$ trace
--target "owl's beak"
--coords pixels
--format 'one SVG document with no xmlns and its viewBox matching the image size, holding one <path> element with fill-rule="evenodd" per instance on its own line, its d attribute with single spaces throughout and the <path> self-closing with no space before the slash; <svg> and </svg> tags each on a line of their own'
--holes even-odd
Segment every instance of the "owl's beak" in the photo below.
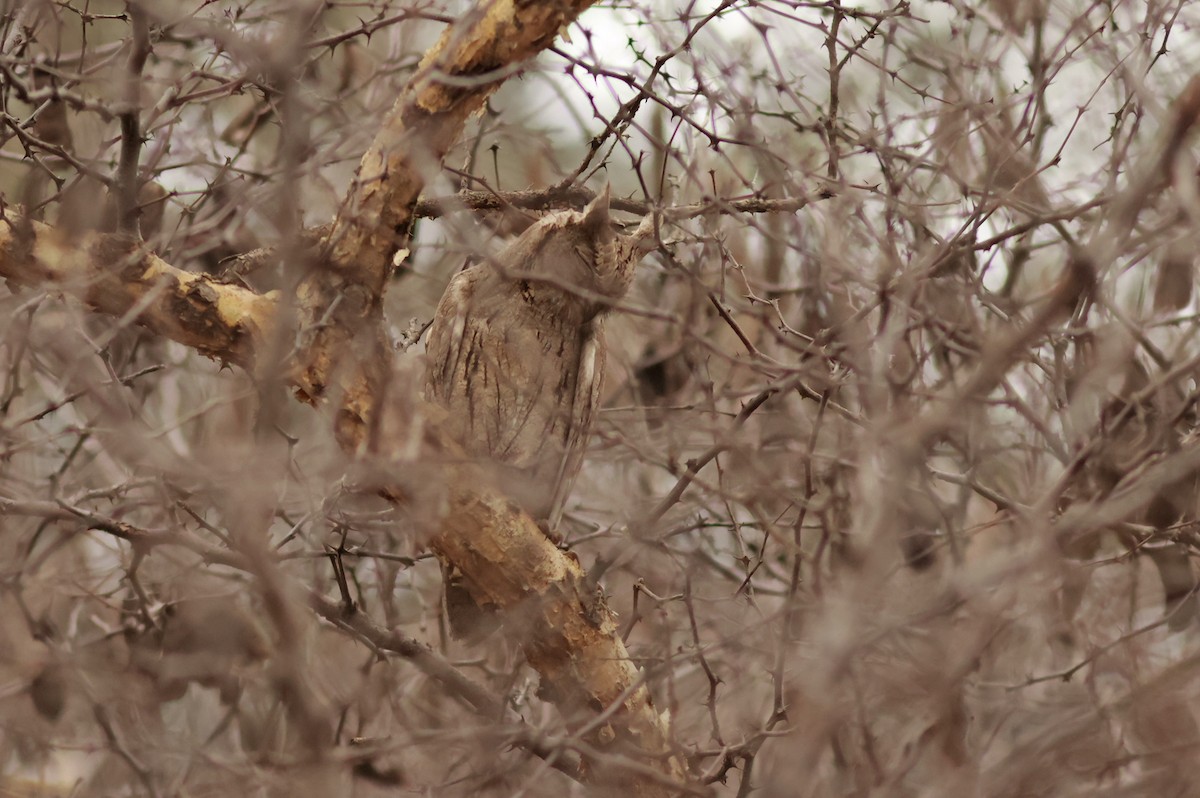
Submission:
<svg viewBox="0 0 1200 798">
<path fill-rule="evenodd" d="M 618 254 L 617 237 L 611 225 L 609 214 L 609 204 L 611 191 L 610 184 L 606 183 L 602 190 L 584 210 L 582 226 L 588 233 L 592 243 L 594 260 L 593 265 L 600 285 L 607 286 L 618 279 Z"/>
<path fill-rule="evenodd" d="M 656 234 L 656 221 L 655 216 L 653 212 L 644 216 L 637 228 L 631 233 L 625 236 L 628 248 L 634 257 L 639 259 L 658 248 L 659 240 Z"/>
</svg>

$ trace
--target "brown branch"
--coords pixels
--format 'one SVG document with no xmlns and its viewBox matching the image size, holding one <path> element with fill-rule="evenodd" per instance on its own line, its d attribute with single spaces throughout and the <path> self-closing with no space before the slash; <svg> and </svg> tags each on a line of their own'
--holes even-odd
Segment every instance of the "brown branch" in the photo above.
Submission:
<svg viewBox="0 0 1200 798">
<path fill-rule="evenodd" d="M 504 703 L 493 693 L 465 676 L 447 660 L 418 641 L 382 628 L 360 612 L 347 613 L 343 606 L 316 592 L 311 592 L 310 602 L 316 612 L 331 623 L 360 637 L 376 649 L 396 654 L 410 662 L 419 670 L 437 682 L 451 694 L 460 699 L 481 716 L 492 719 L 499 717 L 505 712 Z M 580 778 L 579 763 L 561 748 L 557 748 L 537 739 L 532 730 L 514 716 L 511 721 L 517 725 L 520 733 L 514 742 L 573 779 Z"/>
<path fill-rule="evenodd" d="M 449 196 L 420 199 L 415 205 L 412 214 L 413 218 L 440 218 L 457 212 L 499 210 L 509 208 L 528 210 L 549 210 L 569 207 L 582 208 L 595 198 L 596 193 L 582 186 L 554 186 L 546 189 L 518 191 L 465 190 Z M 713 213 L 721 215 L 793 213 L 806 207 L 814 201 L 832 198 L 836 195 L 832 188 L 824 187 L 811 196 L 772 198 L 713 199 L 705 202 L 661 208 L 660 213 L 666 219 L 681 220 Z M 250 274 L 277 263 L 280 257 L 278 247 L 268 245 L 224 260 L 224 275 L 239 276 Z M 300 249 L 315 250 L 328 240 L 333 226 L 328 224 L 305 229 L 300 234 Z M 615 197 L 610 200 L 611 209 L 644 216 L 655 211 L 654 205 L 636 200 Z"/>
<path fill-rule="evenodd" d="M 123 107 L 118 114 L 121 131 L 121 144 L 117 174 L 118 228 L 123 232 L 133 235 L 137 235 L 139 210 L 138 195 L 138 167 L 142 138 L 140 118 L 140 102 L 142 71 L 151 50 L 149 39 L 149 25 L 145 11 L 138 3 L 131 3 L 128 12 L 133 29 L 132 43 L 126 67 Z"/>
<path fill-rule="evenodd" d="M 729 447 L 729 442 L 722 441 L 713 445 L 696 457 L 688 460 L 686 472 L 681 475 L 674 486 L 656 507 L 648 514 L 644 524 L 650 526 L 658 522 L 680 499 L 687 488 L 694 480 L 701 469 Z M 790 390 L 790 384 L 783 386 L 770 387 L 762 391 L 748 402 L 737 415 L 732 426 L 733 431 L 739 429 L 754 412 L 776 393 L 785 390 Z"/>
<path fill-rule="evenodd" d="M 591 0 L 523 5 L 494 1 L 481 3 L 456 26 L 451 26 L 422 60 L 421 67 L 397 101 L 361 161 L 356 180 L 334 224 L 332 262 L 335 269 L 369 290 L 376 300 L 382 292 L 391 259 L 411 221 L 413 208 L 428 176 L 428 164 L 440 164 L 448 151 L 458 140 L 467 120 L 518 65 L 545 49 L 570 22 L 591 5 Z"/>
<path fill-rule="evenodd" d="M 522 645 L 528 662 L 542 677 L 541 693 L 555 703 L 572 724 L 603 710 L 611 713 L 611 721 L 584 735 L 585 743 L 602 752 L 627 754 L 633 761 L 652 766 L 659 779 L 614 779 L 614 774 L 591 765 L 584 773 L 588 781 L 612 784 L 615 780 L 633 796 L 675 795 L 664 783 L 684 784 L 682 765 L 669 748 L 669 722 L 655 710 L 650 694 L 619 636 L 616 616 L 609 609 L 601 591 L 593 590 L 578 560 L 561 552 L 529 516 L 517 510 L 504 496 L 492 491 L 459 488 L 450 499 L 450 510 L 431 544 L 467 576 L 474 599 L 506 609 L 508 622 L 523 632 Z M 479 485 L 479 475 L 468 468 L 450 477 L 453 485 Z"/>
<path fill-rule="evenodd" d="M 0 275 L 15 284 L 69 292 L 95 310 L 144 327 L 219 360 L 251 368 L 257 343 L 274 322 L 275 300 L 234 285 L 222 284 L 212 277 L 175 269 L 128 236 L 91 233 L 74 240 L 44 223 L 0 217 Z"/>
<path fill-rule="evenodd" d="M 513 191 L 463 191 L 448 197 L 424 199 L 416 204 L 413 215 L 421 218 L 439 217 L 458 210 L 497 210 L 507 208 L 546 210 L 571 206 L 580 208 L 593 200 L 597 194 L 584 186 L 555 186 L 541 190 Z M 725 215 L 739 214 L 794 213 L 817 199 L 826 199 L 836 196 L 831 188 L 824 187 L 812 196 L 777 198 L 752 197 L 737 199 L 713 199 L 700 203 L 663 208 L 659 211 L 666 219 L 679 220 L 714 213 Z M 610 200 L 610 207 L 615 210 L 644 216 L 657 210 L 651 203 L 615 197 Z"/>
</svg>

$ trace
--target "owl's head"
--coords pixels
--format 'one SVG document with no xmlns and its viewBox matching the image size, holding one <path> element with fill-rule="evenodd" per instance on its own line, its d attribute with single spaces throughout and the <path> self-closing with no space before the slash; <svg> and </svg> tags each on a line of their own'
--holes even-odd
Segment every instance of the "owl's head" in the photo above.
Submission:
<svg viewBox="0 0 1200 798">
<path fill-rule="evenodd" d="M 528 281 L 534 295 L 549 301 L 570 301 L 595 306 L 593 312 L 599 312 L 610 302 L 624 297 L 632 281 L 637 263 L 644 252 L 614 230 L 609 213 L 610 189 L 608 185 L 581 211 L 568 210 L 547 215 L 529 228 L 496 258 L 508 276 Z"/>
</svg>

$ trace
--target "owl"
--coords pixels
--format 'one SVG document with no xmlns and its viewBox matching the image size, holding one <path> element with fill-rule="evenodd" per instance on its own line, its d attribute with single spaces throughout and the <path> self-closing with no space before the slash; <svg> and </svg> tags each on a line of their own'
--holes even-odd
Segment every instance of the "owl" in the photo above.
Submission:
<svg viewBox="0 0 1200 798">
<path fill-rule="evenodd" d="M 645 223 L 630 237 L 615 232 L 609 217 L 608 186 L 581 212 L 568 210 L 544 216 L 501 252 L 460 272 L 452 279 L 438 306 L 427 340 L 426 400 L 447 410 L 446 432 L 486 467 L 499 488 L 551 531 L 557 529 L 568 493 L 579 471 L 600 396 L 605 366 L 604 315 L 627 292 L 650 229 Z"/>
</svg>

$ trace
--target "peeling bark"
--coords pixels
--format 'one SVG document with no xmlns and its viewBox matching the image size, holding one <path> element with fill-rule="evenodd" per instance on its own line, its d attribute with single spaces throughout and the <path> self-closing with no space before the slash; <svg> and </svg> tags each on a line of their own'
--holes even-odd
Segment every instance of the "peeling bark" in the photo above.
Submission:
<svg viewBox="0 0 1200 798">
<path fill-rule="evenodd" d="M 257 344 L 274 324 L 275 299 L 234 285 L 218 283 L 213 277 L 176 269 L 147 250 L 141 242 L 122 235 L 93 233 L 74 239 L 47 225 L 22 219 L 17 224 L 11 219 L 0 219 L 0 275 L 18 285 L 67 291 L 96 311 L 134 322 L 218 360 L 252 369 Z"/>
<path fill-rule="evenodd" d="M 394 106 L 360 163 L 356 180 L 331 233 L 333 268 L 368 288 L 376 298 L 382 293 L 392 257 L 407 233 L 417 199 L 424 186 L 430 164 L 438 164 L 458 140 L 467 121 L 511 73 L 509 68 L 521 64 L 551 44 L 561 30 L 592 4 L 592 0 L 576 0 L 572 2 L 518 3 L 513 0 L 495 0 L 481 4 L 459 24 L 447 29 L 437 44 L 425 55 L 418 70 Z"/>
<path fill-rule="evenodd" d="M 590 585 L 576 557 L 558 550 L 531 518 L 496 492 L 459 489 L 450 498 L 450 513 L 431 545 L 467 575 L 474 599 L 505 609 L 509 627 L 518 635 L 528 662 L 541 675 L 540 695 L 557 706 L 573 729 L 584 725 L 601 713 L 608 712 L 607 720 L 584 733 L 584 740 L 597 750 L 622 755 L 653 768 L 663 779 L 649 779 L 620 771 L 603 773 L 592 767 L 585 772 L 591 782 L 620 785 L 635 796 L 674 795 L 685 784 L 682 764 L 670 749 L 669 719 L 656 710 L 638 668 L 632 663 L 617 630 L 617 620 L 604 599 L 603 592 Z M 466 470 L 451 479 L 456 486 L 478 484 L 478 475 Z"/>
</svg>

